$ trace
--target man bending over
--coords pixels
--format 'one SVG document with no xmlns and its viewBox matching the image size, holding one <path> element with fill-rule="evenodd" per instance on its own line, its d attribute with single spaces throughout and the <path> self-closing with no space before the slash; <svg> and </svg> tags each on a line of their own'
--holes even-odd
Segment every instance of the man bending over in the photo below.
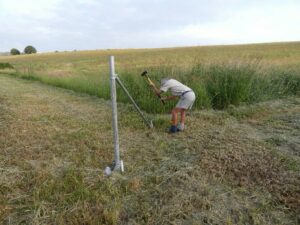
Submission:
<svg viewBox="0 0 300 225">
<path fill-rule="evenodd" d="M 162 97 L 162 100 L 170 100 L 179 99 L 179 100 L 176 106 L 172 110 L 172 124 L 169 130 L 169 133 L 175 133 L 178 131 L 183 131 L 185 127 L 185 122 L 186 110 L 191 109 L 193 104 L 195 100 L 195 94 L 192 89 L 174 79 L 171 79 L 165 78 L 161 80 L 161 85 L 160 89 L 157 89 L 155 85 L 152 83 L 150 84 L 153 88 L 157 95 L 164 93 L 170 90 L 172 96 L 166 96 Z M 178 115 L 179 111 L 181 114 L 181 119 L 179 124 L 177 124 L 178 120 Z"/>
</svg>

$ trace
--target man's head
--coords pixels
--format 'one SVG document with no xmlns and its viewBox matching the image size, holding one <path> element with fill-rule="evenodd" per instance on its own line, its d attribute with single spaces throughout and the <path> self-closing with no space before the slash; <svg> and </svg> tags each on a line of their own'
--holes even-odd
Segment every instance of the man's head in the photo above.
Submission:
<svg viewBox="0 0 300 225">
<path fill-rule="evenodd" d="M 161 79 L 161 86 L 162 86 L 170 79 L 168 78 L 165 78 Z"/>
</svg>

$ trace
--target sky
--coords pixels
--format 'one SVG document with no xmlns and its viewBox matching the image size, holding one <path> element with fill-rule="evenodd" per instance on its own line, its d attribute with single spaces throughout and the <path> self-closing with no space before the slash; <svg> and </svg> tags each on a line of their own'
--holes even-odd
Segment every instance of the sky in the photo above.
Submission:
<svg viewBox="0 0 300 225">
<path fill-rule="evenodd" d="M 186 46 L 236 44 L 290 41 L 300 41 L 300 0 L 0 0 L 0 52 L 8 52 L 12 48 L 17 48 L 22 52 L 27 45 L 32 45 L 40 52 L 83 50 L 133 48 L 152 48 Z"/>
</svg>

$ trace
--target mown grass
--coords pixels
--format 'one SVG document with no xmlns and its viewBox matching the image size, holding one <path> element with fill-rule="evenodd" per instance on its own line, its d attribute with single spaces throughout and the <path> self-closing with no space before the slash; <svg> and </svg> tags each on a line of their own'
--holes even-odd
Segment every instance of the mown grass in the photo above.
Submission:
<svg viewBox="0 0 300 225">
<path fill-rule="evenodd" d="M 44 83 L 93 95 L 106 99 L 110 98 L 109 84 L 108 55 L 116 55 L 116 70 L 128 89 L 142 109 L 150 113 L 159 113 L 168 112 L 174 104 L 174 101 L 163 106 L 140 75 L 144 69 L 148 69 L 151 77 L 155 80 L 157 85 L 162 77 L 171 77 L 179 80 L 191 87 L 195 92 L 197 97 L 194 107 L 198 109 L 206 108 L 223 109 L 231 105 L 239 105 L 243 103 L 250 103 L 279 98 L 290 95 L 300 95 L 300 69 L 299 65 L 300 55 L 300 42 L 281 43 L 233 46 L 193 47 L 187 48 L 153 49 L 89 51 L 66 53 L 43 54 L 35 56 L 6 57 L 7 61 L 13 64 L 16 69 L 12 74 L 26 79 L 38 80 Z M 118 90 L 118 101 L 128 103 L 129 99 L 123 94 L 122 90 Z"/>
<path fill-rule="evenodd" d="M 110 164 L 113 157 L 111 122 L 111 109 L 108 101 L 41 84 L 1 75 L 0 104 L 0 221 L 6 224 L 91 224 L 221 224 L 293 225 L 298 223 L 299 207 L 299 143 L 299 114 L 300 98 L 291 98 L 240 107 L 229 106 L 229 111 L 197 110 L 187 117 L 187 130 L 174 136 L 165 133 L 165 129 L 169 122 L 168 115 L 158 115 L 157 127 L 151 131 L 144 127 L 141 121 L 128 104 L 119 104 L 120 144 L 121 156 L 125 163 L 125 174 L 114 173 L 109 179 L 103 173 L 103 169 Z M 286 153 L 264 139 L 275 138 L 276 131 L 284 137 L 288 137 L 282 147 L 290 147 Z"/>
</svg>

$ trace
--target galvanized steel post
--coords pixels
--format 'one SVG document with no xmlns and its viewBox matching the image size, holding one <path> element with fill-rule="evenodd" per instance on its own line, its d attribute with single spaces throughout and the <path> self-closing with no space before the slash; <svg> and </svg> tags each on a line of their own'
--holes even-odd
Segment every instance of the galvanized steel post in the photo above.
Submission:
<svg viewBox="0 0 300 225">
<path fill-rule="evenodd" d="M 115 164 L 113 170 L 118 170 L 122 169 L 121 160 L 120 161 L 119 144 L 118 126 L 117 113 L 117 104 L 116 99 L 117 101 L 116 88 L 116 78 L 117 76 L 115 72 L 114 60 L 114 56 L 110 56 L 109 65 L 110 63 L 110 81 L 112 108 L 112 124 L 113 128 L 114 144 L 115 161 L 114 164 Z"/>
</svg>

